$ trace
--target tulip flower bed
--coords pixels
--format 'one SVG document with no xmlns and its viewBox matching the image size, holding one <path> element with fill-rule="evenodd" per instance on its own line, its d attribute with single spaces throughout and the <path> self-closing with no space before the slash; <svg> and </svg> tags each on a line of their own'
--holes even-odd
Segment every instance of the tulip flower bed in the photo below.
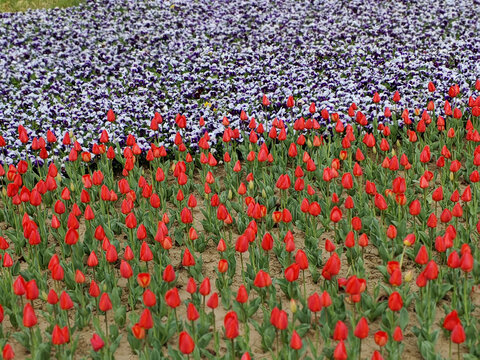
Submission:
<svg viewBox="0 0 480 360">
<path fill-rule="evenodd" d="M 0 230 L 0 327 L 3 358 L 63 359 L 85 357 L 96 359 L 139 357 L 144 359 L 181 358 L 369 359 L 450 358 L 476 359 L 480 357 L 479 322 L 479 204 L 480 188 L 479 81 L 475 91 L 468 101 L 455 84 L 448 89 L 448 99 L 439 110 L 432 100 L 440 96 L 432 82 L 423 96 L 431 99 L 423 109 L 403 109 L 396 106 L 386 115 L 390 121 L 375 117 L 370 124 L 361 112 L 362 104 L 351 104 L 348 113 L 321 113 L 332 133 L 326 137 L 327 126 L 316 121 L 317 106 L 309 104 L 310 116 L 288 123 L 272 116 L 261 121 L 242 112 L 236 129 L 227 117 L 223 118 L 222 154 L 210 152 L 212 141 L 205 121 L 176 116 L 175 137 L 169 156 L 164 146 L 153 142 L 144 153 L 131 133 L 123 147 L 111 141 L 109 131 L 119 119 L 109 110 L 100 137 L 86 149 L 73 134 L 66 132 L 61 142 L 68 152 L 68 161 L 61 163 L 51 155 L 60 142 L 50 130 L 40 138 L 34 137 L 20 124 L 15 137 L 46 162 L 36 167 L 28 157 L 0 168 L 1 189 Z M 192 125 L 203 129 L 196 154 L 189 150 L 182 139 Z M 265 95 L 261 105 L 267 115 L 271 102 Z M 296 108 L 293 96 L 285 101 L 287 110 Z M 162 119 L 155 115 L 149 127 L 156 128 Z M 385 94 L 398 104 L 401 94 Z M 372 103 L 379 107 L 380 96 L 376 93 Z M 0 136 L 0 147 L 9 145 Z"/>
</svg>

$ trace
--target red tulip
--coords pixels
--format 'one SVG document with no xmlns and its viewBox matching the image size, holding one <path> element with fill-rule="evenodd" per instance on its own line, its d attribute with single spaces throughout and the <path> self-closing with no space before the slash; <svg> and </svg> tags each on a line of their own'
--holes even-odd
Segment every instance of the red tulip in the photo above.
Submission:
<svg viewBox="0 0 480 360">
<path fill-rule="evenodd" d="M 290 347 L 295 350 L 300 350 L 302 347 L 303 346 L 301 338 L 295 330 L 293 330 L 293 331 L 290 343 Z"/>
<path fill-rule="evenodd" d="M 459 320 L 458 314 L 456 310 L 453 310 L 453 311 L 446 315 L 445 320 L 444 318 L 443 326 L 446 330 L 451 331 L 456 327 L 456 325 L 460 324 L 460 318 Z"/>
<path fill-rule="evenodd" d="M 62 292 L 60 296 L 60 308 L 63 310 L 68 310 L 73 308 L 74 306 L 73 302 L 67 292 L 63 291 Z"/>
<path fill-rule="evenodd" d="M 400 311 L 403 306 L 403 301 L 400 294 L 399 293 L 395 291 L 389 296 L 388 303 L 388 307 L 393 311 Z"/>
<path fill-rule="evenodd" d="M 348 358 L 348 357 L 345 345 L 343 340 L 341 340 L 337 345 L 334 350 L 333 357 L 336 360 L 347 360 Z"/>
<path fill-rule="evenodd" d="M 143 328 L 147 330 L 153 328 L 153 319 L 150 310 L 147 308 L 142 311 L 138 324 Z"/>
<path fill-rule="evenodd" d="M 28 328 L 30 328 L 36 325 L 37 323 L 37 318 L 34 310 L 31 304 L 27 303 L 24 308 L 23 313 L 23 325 Z"/>
<path fill-rule="evenodd" d="M 97 352 L 103 348 L 105 344 L 101 337 L 96 333 L 95 332 L 90 340 L 92 347 L 95 352 Z"/>
<path fill-rule="evenodd" d="M 55 325 L 52 332 L 52 343 L 55 345 L 61 345 L 67 342 L 62 331 L 59 325 Z"/>
<path fill-rule="evenodd" d="M 344 322 L 343 322 L 340 320 L 338 320 L 334 329 L 333 339 L 339 341 L 347 339 L 348 335 L 348 329 Z"/>
<path fill-rule="evenodd" d="M 146 334 L 145 333 L 145 329 L 142 327 L 137 323 L 132 328 L 132 332 L 135 338 L 140 339 L 138 340 L 144 339 Z"/>
<path fill-rule="evenodd" d="M 470 272 L 473 270 L 474 260 L 472 254 L 469 252 L 464 252 L 460 259 L 460 268 L 466 273 Z"/>
<path fill-rule="evenodd" d="M 224 319 L 225 335 L 227 339 L 232 339 L 236 338 L 239 334 L 239 329 L 238 318 L 237 314 L 233 311 L 229 311 L 226 315 Z"/>
<path fill-rule="evenodd" d="M 192 353 L 194 351 L 195 345 L 194 341 L 191 337 L 186 331 L 182 331 L 179 336 L 179 348 L 182 353 L 187 355 Z"/>
<path fill-rule="evenodd" d="M 207 302 L 207 306 L 212 309 L 214 309 L 218 307 L 218 303 L 219 299 L 218 296 L 218 292 L 217 294 L 216 292 L 212 294 Z"/>
<path fill-rule="evenodd" d="M 248 300 L 248 294 L 246 289 L 244 285 L 242 283 L 242 286 L 241 284 L 237 293 L 236 301 L 243 304 L 244 302 L 245 304 Z"/>
<path fill-rule="evenodd" d="M 336 206 L 334 206 L 331 211 L 330 218 L 331 221 L 335 223 L 339 222 L 341 220 L 342 216 L 342 211 Z"/>
<path fill-rule="evenodd" d="M 394 331 L 393 336 L 394 341 L 399 342 L 403 340 L 403 334 L 401 329 L 400 326 L 397 326 Z"/>
<path fill-rule="evenodd" d="M 112 309 L 112 303 L 108 294 L 109 293 L 103 293 L 101 296 L 99 303 L 99 309 L 104 312 L 106 312 Z"/>
<path fill-rule="evenodd" d="M 144 292 L 143 297 L 143 301 L 146 307 L 152 307 L 156 305 L 156 297 L 154 293 L 149 289 L 146 289 Z"/>
<path fill-rule="evenodd" d="M 416 263 L 419 264 L 423 265 L 427 263 L 429 258 L 427 250 L 425 245 L 422 245 L 418 252 L 416 257 L 415 260 Z"/>
<path fill-rule="evenodd" d="M 190 302 L 187 307 L 187 319 L 190 321 L 194 321 L 198 319 L 199 318 L 199 314 L 195 306 L 192 302 Z"/>
<path fill-rule="evenodd" d="M 368 323 L 365 317 L 362 317 L 357 324 L 356 328 L 355 329 L 354 334 L 357 338 L 362 339 L 366 338 L 368 336 L 369 330 Z"/>
<path fill-rule="evenodd" d="M 338 254 L 334 252 L 327 261 L 324 266 L 322 270 L 322 275 L 326 280 L 330 280 L 333 276 L 335 276 L 339 273 L 341 265 L 340 259 L 338 256 Z"/>
<path fill-rule="evenodd" d="M 466 335 L 463 327 L 461 323 L 458 323 L 454 328 L 451 334 L 451 341 L 457 344 L 462 344 L 466 339 Z"/>
<path fill-rule="evenodd" d="M 168 306 L 172 308 L 175 308 L 179 306 L 181 301 L 178 293 L 178 289 L 176 288 L 172 288 L 172 289 L 167 291 L 165 295 L 165 300 Z"/>
<path fill-rule="evenodd" d="M 287 281 L 292 282 L 297 280 L 298 279 L 300 267 L 299 266 L 297 263 L 293 263 L 293 264 L 286 268 L 285 271 L 285 277 Z"/>
<path fill-rule="evenodd" d="M 10 344 L 6 343 L 4 347 L 2 353 L 3 359 L 6 360 L 10 360 L 14 359 L 15 355 L 13 349 Z"/>
<path fill-rule="evenodd" d="M 377 345 L 381 347 L 382 347 L 387 343 L 388 339 L 388 335 L 386 332 L 382 331 L 377 331 L 374 335 L 374 340 Z"/>
<path fill-rule="evenodd" d="M 270 275 L 262 270 L 260 270 L 257 274 L 254 280 L 254 286 L 261 288 L 269 286 L 273 283 L 272 282 Z"/>
</svg>

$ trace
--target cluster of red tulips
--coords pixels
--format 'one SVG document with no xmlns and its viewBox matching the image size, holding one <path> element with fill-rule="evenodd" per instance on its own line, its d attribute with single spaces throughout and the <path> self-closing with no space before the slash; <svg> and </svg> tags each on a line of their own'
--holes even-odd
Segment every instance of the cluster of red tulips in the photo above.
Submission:
<svg viewBox="0 0 480 360">
<path fill-rule="evenodd" d="M 147 359 L 174 358 L 203 358 L 350 359 L 453 358 L 474 359 L 479 357 L 477 291 L 480 275 L 478 242 L 479 236 L 480 157 L 480 81 L 467 102 L 455 85 L 450 88 L 443 109 L 437 109 L 431 100 L 424 109 L 384 109 L 384 116 L 369 122 L 357 104 L 351 104 L 347 115 L 320 110 L 320 122 L 313 102 L 308 116 L 290 124 L 275 118 L 262 123 L 242 111 L 240 128 L 233 129 L 228 118 L 223 118 L 222 154 L 211 151 L 212 140 L 206 130 L 198 143 L 201 152 L 194 154 L 183 141 L 182 130 L 192 122 L 179 114 L 174 121 L 178 131 L 170 152 L 155 143 L 144 153 L 130 134 L 123 149 L 111 141 L 107 130 L 103 130 L 98 142 L 85 149 L 72 132 L 64 134 L 63 145 L 67 146 L 69 162 L 61 163 L 49 155 L 59 142 L 50 131 L 44 138 L 31 138 L 23 126 L 18 127 L 19 140 L 46 162 L 40 167 L 25 159 L 1 168 L 0 251 L 0 342 L 5 360 L 22 357 L 67 359 L 85 355 L 95 359 L 120 357 L 119 348 L 128 341 L 127 353 Z M 157 113 L 150 127 L 155 130 L 163 119 Z M 432 100 L 440 96 L 432 83 L 428 85 Z M 115 113 L 108 111 L 109 128 L 115 125 Z M 270 101 L 264 96 L 262 104 L 267 115 Z M 295 107 L 295 98 L 288 97 L 287 108 Z M 375 94 L 372 101 L 380 108 L 380 96 Z M 401 101 L 398 92 L 392 96 L 395 103 Z"/>
</svg>

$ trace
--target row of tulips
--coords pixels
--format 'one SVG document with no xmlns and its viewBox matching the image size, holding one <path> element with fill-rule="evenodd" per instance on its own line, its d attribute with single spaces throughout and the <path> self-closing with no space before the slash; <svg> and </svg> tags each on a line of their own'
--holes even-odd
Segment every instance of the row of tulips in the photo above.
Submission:
<svg viewBox="0 0 480 360">
<path fill-rule="evenodd" d="M 13 359 L 16 352 L 36 358 L 73 358 L 79 354 L 97 359 L 115 358 L 118 348 L 126 338 L 133 353 L 143 358 L 248 358 L 265 356 L 277 358 L 392 359 L 403 358 L 405 345 L 414 346 L 417 355 L 428 359 L 446 357 L 436 349 L 446 346 L 449 357 L 469 359 L 480 357 L 475 291 L 480 274 L 478 244 L 480 228 L 478 213 L 480 150 L 478 129 L 480 95 L 463 108 L 461 96 L 453 85 L 444 109 L 438 110 L 430 102 L 424 110 L 388 109 L 389 122 L 368 122 L 355 103 L 348 110 L 352 123 L 343 124 L 338 114 L 321 113 L 333 126 L 329 137 L 315 119 L 300 118 L 291 125 L 274 118 L 262 123 L 242 112 L 242 129 L 231 129 L 229 119 L 223 118 L 222 154 L 211 152 L 207 130 L 199 142 L 200 154 L 191 154 L 182 139 L 182 131 L 189 125 L 186 118 L 178 114 L 174 153 L 168 154 L 165 148 L 153 144 L 145 155 L 131 133 L 123 149 L 111 141 L 106 128 L 91 149 L 82 148 L 74 133 L 66 133 L 62 144 L 69 147 L 69 161 L 61 164 L 52 159 L 37 167 L 28 159 L 0 168 L 2 192 L 0 251 L 1 258 L 0 327 L 4 359 Z M 20 124 L 18 138 L 45 160 L 60 142 L 48 132 L 45 139 L 31 139 Z M 92 346 L 88 353 L 78 345 L 87 331 Z M 106 115 L 110 127 L 116 120 L 112 110 Z M 405 335 L 414 336 L 416 345 L 406 342 Z M 295 106 L 293 96 L 287 100 L 287 107 Z M 436 91 L 432 83 L 428 88 L 433 97 Z M 264 96 L 262 104 L 268 108 L 269 100 Z M 156 114 L 152 126 L 161 119 Z"/>
</svg>

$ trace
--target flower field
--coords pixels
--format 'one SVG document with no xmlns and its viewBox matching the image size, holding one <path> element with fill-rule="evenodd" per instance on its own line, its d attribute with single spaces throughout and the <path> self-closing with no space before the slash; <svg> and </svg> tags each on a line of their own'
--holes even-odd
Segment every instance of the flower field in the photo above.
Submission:
<svg viewBox="0 0 480 360">
<path fill-rule="evenodd" d="M 273 116 L 262 122 L 242 111 L 238 129 L 225 116 L 222 121 L 221 156 L 211 154 L 211 138 L 203 118 L 196 123 L 180 114 L 175 118 L 175 139 L 169 156 L 164 146 L 151 145 L 145 154 L 138 145 L 135 134 L 129 135 L 124 146 L 112 142 L 108 131 L 120 121 L 111 109 L 104 117 L 102 133 L 89 149 L 81 146 L 75 135 L 66 132 L 60 140 L 49 130 L 42 138 L 34 137 L 20 124 L 17 129 L 17 139 L 45 162 L 39 167 L 28 158 L 0 168 L 2 184 L 0 316 L 4 358 L 71 358 L 75 357 L 108 358 L 209 358 L 348 359 L 453 358 L 474 359 L 480 357 L 479 326 L 479 199 L 480 133 L 480 80 L 465 105 L 457 84 L 446 90 L 449 99 L 438 109 L 432 100 L 422 109 L 384 110 L 392 126 L 376 120 L 369 124 L 359 104 L 352 103 L 347 114 L 332 113 L 309 106 L 310 115 L 289 124 Z M 197 155 L 188 150 L 182 137 L 192 125 L 204 130 Z M 68 149 L 68 161 L 63 163 L 50 157 L 61 144 Z M 315 118 L 317 111 L 334 130 L 330 136 L 321 135 L 325 129 Z M 430 99 L 441 95 L 431 81 L 424 91 Z M 160 114 L 151 118 L 150 128 L 159 131 Z M 261 104 L 268 115 L 272 102 L 264 95 Z M 283 101 L 294 112 L 295 99 L 291 96 Z M 381 108 L 377 92 L 370 102 Z M 402 96 L 396 91 L 391 100 L 397 104 Z M 0 146 L 7 147 L 7 140 L 0 136 Z M 339 119 L 351 118 L 346 126 Z"/>
<path fill-rule="evenodd" d="M 0 14 L 0 193 L 0 350 L 4 359 L 432 359 L 480 359 L 480 212 L 480 42 L 476 8 L 469 2 L 391 1 L 380 2 L 292 1 L 162 1 L 100 0 L 82 2 L 78 7 Z"/>
</svg>

